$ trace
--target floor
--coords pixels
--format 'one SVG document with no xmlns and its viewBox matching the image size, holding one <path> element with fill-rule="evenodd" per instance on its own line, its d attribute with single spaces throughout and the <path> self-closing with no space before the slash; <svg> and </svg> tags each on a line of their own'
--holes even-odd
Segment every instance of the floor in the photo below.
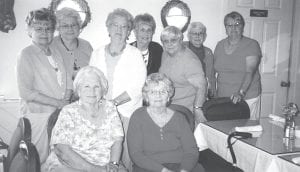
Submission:
<svg viewBox="0 0 300 172">
<path fill-rule="evenodd" d="M 230 163 L 226 161 L 219 156 L 210 150 L 208 148 L 207 150 L 201 151 L 199 155 L 199 161 L 202 165 L 205 168 L 206 172 L 242 172 L 242 170 L 240 169 L 233 169 Z"/>
</svg>

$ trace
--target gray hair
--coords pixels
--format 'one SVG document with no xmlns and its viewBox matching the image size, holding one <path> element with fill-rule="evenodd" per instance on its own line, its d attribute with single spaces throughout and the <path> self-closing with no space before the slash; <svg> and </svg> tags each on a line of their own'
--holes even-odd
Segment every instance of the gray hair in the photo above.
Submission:
<svg viewBox="0 0 300 172">
<path fill-rule="evenodd" d="M 47 21 L 51 23 L 51 25 L 53 28 L 54 30 L 56 23 L 56 18 L 50 10 L 46 8 L 41 8 L 39 9 L 28 12 L 30 13 L 27 16 L 25 22 L 26 20 L 27 27 L 31 27 L 33 23 L 37 20 L 42 21 Z"/>
<path fill-rule="evenodd" d="M 183 40 L 183 34 L 180 29 L 174 26 L 167 26 L 161 33 L 161 34 L 160 38 L 162 42 L 162 39 L 165 37 L 173 36 L 177 39 Z"/>
<path fill-rule="evenodd" d="M 133 17 L 127 10 L 120 8 L 118 8 L 116 9 L 109 13 L 109 14 L 106 20 L 106 26 L 108 27 L 110 26 L 113 19 L 118 16 L 118 17 L 122 17 L 126 19 L 127 21 L 128 27 L 130 32 L 132 30 L 133 26 Z"/>
<path fill-rule="evenodd" d="M 235 11 L 231 12 L 226 15 L 225 14 L 224 20 L 224 24 L 226 27 L 226 21 L 229 19 L 227 18 L 232 18 L 234 20 L 238 21 L 242 24 L 243 28 L 245 26 L 245 22 L 243 16 L 239 13 Z"/>
<path fill-rule="evenodd" d="M 65 19 L 67 17 L 75 18 L 75 19 L 80 27 L 80 29 L 82 25 L 82 21 L 81 18 L 79 14 L 76 10 L 75 10 L 71 8 L 65 7 L 61 9 L 57 11 L 56 11 L 55 15 L 56 15 L 57 22 L 59 23 Z"/>
<path fill-rule="evenodd" d="M 144 23 L 150 25 L 154 34 L 156 27 L 156 23 L 152 15 L 151 15 L 147 13 L 143 13 L 145 14 L 140 14 L 135 17 L 133 23 L 133 28 L 136 29 L 137 29 L 139 23 Z"/>
<path fill-rule="evenodd" d="M 82 68 L 81 68 L 77 74 L 74 80 L 73 85 L 74 91 L 77 95 L 79 90 L 79 89 L 83 82 L 85 78 L 91 75 L 91 74 L 95 74 L 98 78 L 98 80 L 102 89 L 104 95 L 106 95 L 106 94 L 108 90 L 108 82 L 102 71 L 97 68 L 93 66 L 86 66 Z"/>
<path fill-rule="evenodd" d="M 174 94 L 174 88 L 173 83 L 165 74 L 161 73 L 153 73 L 148 76 L 147 77 L 144 85 L 142 89 L 142 93 L 144 101 L 147 103 L 148 103 L 147 96 L 148 92 L 152 87 L 153 85 L 158 86 L 156 85 L 162 84 L 164 85 L 168 93 L 168 98 L 171 98 Z"/>
<path fill-rule="evenodd" d="M 189 34 L 191 30 L 196 28 L 197 29 L 205 30 L 204 31 L 206 34 L 206 27 L 203 23 L 199 22 L 193 22 L 189 25 L 188 32 Z"/>
</svg>

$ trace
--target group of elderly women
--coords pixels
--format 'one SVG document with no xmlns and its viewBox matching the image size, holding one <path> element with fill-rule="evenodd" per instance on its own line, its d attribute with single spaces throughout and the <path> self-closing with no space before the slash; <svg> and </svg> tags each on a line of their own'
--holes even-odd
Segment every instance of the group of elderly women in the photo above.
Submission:
<svg viewBox="0 0 300 172">
<path fill-rule="evenodd" d="M 114 172 L 120 171 L 148 172 L 152 171 L 163 172 L 180 172 L 205 171 L 198 162 L 198 151 L 193 132 L 183 114 L 169 107 L 169 103 L 182 105 L 194 112 L 196 124 L 205 120 L 202 110 L 202 105 L 206 98 L 207 84 L 212 96 L 232 96 L 233 101 L 237 102 L 244 98 L 251 99 L 253 105 L 259 100 L 260 88 L 259 75 L 257 71 L 261 54 L 257 42 L 242 35 L 244 24 L 243 18 L 238 13 L 226 16 L 224 21 L 228 37 L 217 44 L 214 60 L 211 50 L 202 45 L 206 37 L 206 29 L 203 24 L 197 22 L 191 25 L 188 33 L 190 42 L 184 44 L 182 31 L 174 26 L 168 26 L 161 32 L 161 40 L 163 47 L 158 43 L 152 41 L 152 37 L 155 31 L 156 25 L 152 16 L 148 14 L 137 15 L 134 19 L 130 13 L 124 9 L 116 9 L 107 16 L 106 25 L 110 39 L 108 44 L 95 50 L 87 41 L 79 38 L 82 22 L 78 13 L 72 9 L 64 8 L 54 13 L 44 8 L 30 12 L 26 20 L 28 27 L 28 33 L 32 40 L 32 44 L 21 51 L 18 61 L 17 72 L 19 90 L 22 101 L 21 112 L 32 121 L 33 132 L 32 141 L 37 147 L 42 165 L 42 171 L 65 172 L 101 171 Z M 55 110 L 62 108 L 49 140 L 47 134 L 46 129 L 48 118 Z M 130 45 L 126 42 L 132 28 L 137 40 Z M 218 89 L 213 88 L 216 83 L 213 67 L 214 63 L 218 76 L 217 83 Z M 55 28 L 59 32 L 58 36 L 54 37 Z M 246 50 L 251 45 L 251 50 Z"/>
</svg>

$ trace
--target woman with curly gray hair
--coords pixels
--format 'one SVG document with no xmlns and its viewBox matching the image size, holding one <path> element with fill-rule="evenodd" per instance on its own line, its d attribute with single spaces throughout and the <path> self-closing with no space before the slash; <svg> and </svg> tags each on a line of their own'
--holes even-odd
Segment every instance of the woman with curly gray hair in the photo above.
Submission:
<svg viewBox="0 0 300 172">
<path fill-rule="evenodd" d="M 50 143 L 51 152 L 44 166 L 47 171 L 67 171 L 78 172 L 82 171 L 97 172 L 101 171 L 110 172 L 125 172 L 126 170 L 119 162 L 121 154 L 124 134 L 121 121 L 115 106 L 111 101 L 104 99 L 108 89 L 107 80 L 102 72 L 96 68 L 91 66 L 87 66 L 80 69 L 74 80 L 74 91 L 79 95 L 79 100 L 71 104 L 64 107 L 61 111 L 55 126 L 54 126 Z"/>
<path fill-rule="evenodd" d="M 152 171 L 159 172 L 201 172 L 203 169 L 200 164 L 197 164 L 198 156 L 198 151 L 193 133 L 188 123 L 183 114 L 168 107 L 169 102 L 174 93 L 174 87 L 172 82 L 166 75 L 159 73 L 152 73 L 147 78 L 143 90 L 143 99 L 147 102 L 147 106 L 137 109 L 133 114 L 130 120 L 127 137 L 130 156 L 134 164 L 133 167 L 133 172 L 148 172 Z"/>
<path fill-rule="evenodd" d="M 133 17 L 126 9 L 116 9 L 107 16 L 106 24 L 110 39 L 110 43 L 105 46 L 99 48 L 93 52 L 90 62 L 90 65 L 98 68 L 102 71 L 108 80 L 109 87 L 107 97 L 109 99 L 113 99 L 118 106 L 118 110 L 120 114 L 124 129 L 126 135 L 129 118 L 136 109 L 142 106 L 142 89 L 146 76 L 146 68 L 140 51 L 136 48 L 126 43 L 126 41 L 131 31 Z M 125 139 L 123 155 L 122 159 L 126 167 L 130 169 L 130 161 L 127 150 L 126 140 Z"/>
<path fill-rule="evenodd" d="M 144 61 L 147 67 L 147 75 L 151 74 L 152 73 L 158 72 L 159 69 L 161 64 L 161 58 L 163 50 L 162 46 L 159 43 L 152 41 L 153 35 L 155 33 L 156 25 L 154 18 L 150 14 L 146 13 L 144 14 L 140 14 L 135 17 L 134 22 L 134 26 L 133 31 L 135 35 L 136 39 L 136 41 L 130 44 L 138 48 L 141 52 L 143 56 Z"/>
</svg>

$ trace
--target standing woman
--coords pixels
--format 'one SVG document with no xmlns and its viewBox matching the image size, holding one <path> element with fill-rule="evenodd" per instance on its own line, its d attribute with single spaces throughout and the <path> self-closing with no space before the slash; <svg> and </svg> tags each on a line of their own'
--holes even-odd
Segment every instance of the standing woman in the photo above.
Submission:
<svg viewBox="0 0 300 172">
<path fill-rule="evenodd" d="M 183 43 L 183 35 L 180 29 L 174 26 L 168 26 L 162 31 L 161 36 L 161 40 L 164 50 L 162 57 L 162 63 L 159 72 L 163 73 L 169 77 L 173 81 L 175 89 L 174 97 L 172 99 L 172 104 L 177 104 L 182 105 L 186 107 L 190 110 L 194 112 L 196 125 L 202 122 L 206 121 L 202 109 L 202 105 L 206 98 L 206 88 L 207 84 L 201 62 L 198 58 L 190 49 L 185 47 Z"/>
<path fill-rule="evenodd" d="M 250 110 L 250 119 L 258 119 L 260 114 L 260 109 L 261 81 L 259 71 L 259 66 L 261 59 L 262 55 L 260 47 L 257 41 L 247 37 L 243 36 L 243 34 L 245 23 L 244 19 L 240 13 L 236 12 L 231 12 L 225 16 L 224 21 L 226 32 L 228 37 L 220 41 L 217 45 L 214 52 L 215 62 L 214 66 L 216 71 L 218 75 L 217 80 L 217 97 L 230 97 L 234 103 L 241 101 L 241 99 L 245 99 L 249 106 Z"/>
<path fill-rule="evenodd" d="M 43 8 L 37 10 L 31 11 L 27 17 L 26 21 L 28 28 L 28 34 L 32 40 L 32 44 L 22 50 L 18 58 L 17 65 L 17 77 L 19 93 L 21 98 L 21 113 L 30 119 L 32 126 L 32 141 L 36 146 L 40 155 L 41 163 L 44 162 L 48 154 L 48 139 L 46 127 L 48 118 L 57 108 L 61 108 L 68 103 L 71 95 L 72 84 L 71 80 L 68 80 L 67 74 L 63 62 L 62 55 L 54 49 L 50 48 L 49 46 L 52 41 L 56 22 L 55 17 L 48 9 Z M 21 130 L 19 125 L 17 129 Z"/>
<path fill-rule="evenodd" d="M 106 24 L 110 38 L 110 43 L 105 46 L 101 47 L 94 51 L 91 58 L 90 65 L 98 68 L 103 71 L 104 74 L 108 80 L 109 89 L 106 98 L 109 99 L 114 99 L 116 105 L 119 105 L 118 108 L 126 135 L 130 117 L 136 109 L 142 106 L 142 89 L 146 76 L 146 68 L 140 51 L 136 48 L 126 43 L 126 41 L 131 31 L 133 18 L 131 14 L 124 9 L 116 9 L 107 16 Z M 122 158 L 124 164 L 129 170 L 131 165 L 127 149 L 127 142 L 125 140 Z M 118 104 L 125 102 L 127 102 L 121 105 Z"/>
<path fill-rule="evenodd" d="M 136 39 L 136 41 L 130 44 L 138 48 L 142 53 L 144 61 L 147 67 L 147 75 L 151 74 L 152 73 L 158 72 L 159 69 L 161 64 L 161 59 L 163 50 L 162 46 L 158 43 L 152 41 L 153 34 L 155 33 L 156 25 L 154 18 L 153 18 L 150 14 L 146 13 L 145 14 L 141 14 L 136 16 L 133 23 L 134 31 L 133 29 Z"/>
<path fill-rule="evenodd" d="M 57 26 L 56 28 L 59 33 L 59 35 L 54 38 L 52 45 L 62 54 L 66 68 L 73 80 L 79 69 L 89 64 L 90 57 L 93 49 L 89 42 L 83 39 L 79 38 L 79 36 L 83 28 L 82 25 L 82 21 L 78 12 L 73 9 L 65 7 L 59 10 L 55 13 L 57 22 Z"/>
</svg>

